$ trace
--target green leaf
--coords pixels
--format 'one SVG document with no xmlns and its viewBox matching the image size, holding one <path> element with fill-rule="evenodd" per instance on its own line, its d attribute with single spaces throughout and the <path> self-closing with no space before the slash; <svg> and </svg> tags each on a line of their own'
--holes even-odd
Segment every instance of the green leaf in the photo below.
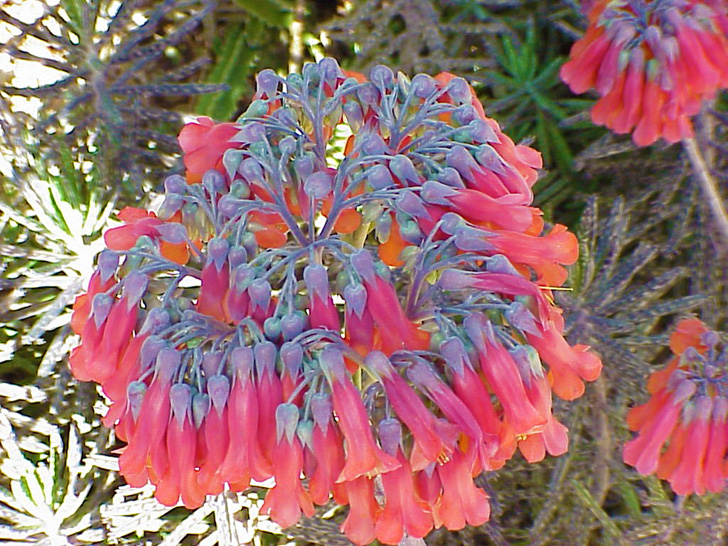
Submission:
<svg viewBox="0 0 728 546">
<path fill-rule="evenodd" d="M 217 61 L 211 73 L 208 82 L 213 83 L 227 83 L 230 88 L 226 93 L 203 95 L 198 99 L 197 110 L 200 114 L 209 116 L 217 120 L 227 120 L 234 114 L 239 93 L 246 85 L 251 71 L 254 50 L 248 43 L 246 29 L 243 25 L 239 25 L 226 35 L 219 49 Z"/>
<path fill-rule="evenodd" d="M 558 167 L 566 173 L 569 173 L 573 171 L 573 155 L 570 148 L 563 135 L 556 124 L 551 121 L 547 121 L 546 126 L 550 141 L 552 145 L 554 154 L 554 159 Z"/>
<path fill-rule="evenodd" d="M 281 0 L 235 0 L 235 3 L 244 9 L 252 15 L 260 19 L 271 26 L 285 28 L 290 23 L 291 15 L 290 7 L 288 3 Z"/>
<path fill-rule="evenodd" d="M 633 486 L 628 481 L 620 481 L 617 485 L 627 508 L 630 514 L 635 517 L 640 517 L 642 512 L 639 498 Z"/>
<path fill-rule="evenodd" d="M 625 544 L 623 536 L 621 532 L 615 523 L 593 497 L 589 491 L 582 484 L 576 480 L 571 480 L 571 484 L 578 497 L 582 502 L 592 513 L 599 521 L 602 525 L 603 529 L 614 539 L 616 544 Z"/>
<path fill-rule="evenodd" d="M 80 36 L 84 34 L 83 30 L 84 26 L 84 20 L 83 16 L 84 4 L 83 0 L 61 0 L 61 6 L 68 15 L 68 23 L 73 32 Z"/>
</svg>

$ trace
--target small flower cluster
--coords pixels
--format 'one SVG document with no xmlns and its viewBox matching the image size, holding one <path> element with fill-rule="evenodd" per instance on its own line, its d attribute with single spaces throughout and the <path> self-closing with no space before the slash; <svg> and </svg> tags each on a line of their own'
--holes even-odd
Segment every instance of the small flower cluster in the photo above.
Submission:
<svg viewBox="0 0 728 546">
<path fill-rule="evenodd" d="M 636 437 L 624 445 L 623 460 L 645 475 L 656 473 L 658 477 L 668 481 L 675 493 L 682 495 L 723 491 L 728 477 L 726 458 L 728 454 L 728 347 L 719 350 L 719 336 L 697 319 L 685 319 L 680 322 L 671 337 L 670 346 L 675 356 L 665 368 L 652 374 L 647 385 L 651 398 L 647 403 L 631 409 L 626 420 L 630 429 L 639 433 Z"/>
<path fill-rule="evenodd" d="M 552 393 L 572 401 L 600 374 L 601 361 L 584 346 L 570 346 L 563 337 L 564 320 L 552 302 L 550 288 L 562 285 L 578 251 L 575 237 L 558 224 L 545 233 L 540 211 L 530 206 L 541 156 L 529 147 L 514 144 L 484 112 L 466 81 L 451 75 L 406 77 L 380 65 L 366 77 L 344 73 L 331 58 L 283 78 L 268 70 L 259 73 L 256 99 L 237 123 L 216 124 L 204 117 L 185 127 L 180 135 L 188 178 L 173 174 L 165 182 L 165 199 L 156 215 L 130 208 L 121 212 L 125 225 L 110 230 L 88 291 L 75 305 L 73 327 L 83 340 L 70 359 L 75 377 L 100 383 L 111 404 L 104 420 L 127 445 L 119 458 L 121 472 L 131 485 L 156 484 L 156 499 L 167 505 L 199 506 L 208 494 L 245 490 L 253 480 L 276 479 L 262 510 L 285 528 L 332 499 L 351 508 L 341 528 L 353 542 L 398 544 L 404 536 L 423 537 L 435 526 L 456 530 L 489 519 L 488 496 L 474 481 L 481 473 L 501 468 L 517 449 L 531 462 L 567 451 L 568 432 L 552 413 Z M 332 154 L 331 139 L 348 132 L 343 159 Z"/>
<path fill-rule="evenodd" d="M 632 137 L 637 146 L 649 145 L 661 137 L 671 143 L 693 135 L 690 117 L 699 113 L 703 100 L 713 98 L 717 90 L 728 87 L 728 6 L 721 0 L 706 1 L 686 0 L 598 0 L 591 4 L 588 14 L 589 26 L 584 37 L 573 45 L 569 61 L 561 68 L 561 77 L 577 95 L 594 87 L 601 96 L 590 113 L 594 123 L 607 126 L 618 134 L 633 132 Z"/>
</svg>

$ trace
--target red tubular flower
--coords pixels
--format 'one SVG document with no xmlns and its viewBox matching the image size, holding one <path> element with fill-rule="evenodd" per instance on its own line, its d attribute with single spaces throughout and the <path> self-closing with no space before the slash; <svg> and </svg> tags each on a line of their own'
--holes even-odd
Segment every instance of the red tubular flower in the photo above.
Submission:
<svg viewBox="0 0 728 546">
<path fill-rule="evenodd" d="M 495 394 L 503 407 L 504 418 L 510 425 L 517 435 L 528 434 L 545 422 L 545 417 L 534 408 L 527 395 L 516 363 L 506 349 L 495 339 L 492 327 L 489 322 L 475 315 L 467 320 L 477 323 L 471 338 L 478 348 L 481 371 L 486 379 L 490 388 Z"/>
<path fill-rule="evenodd" d="M 408 368 L 408 376 L 412 382 L 425 392 L 428 396 L 439 408 L 448 420 L 457 426 L 465 437 L 460 439 L 460 443 L 467 456 L 468 463 L 472 465 L 479 464 L 484 468 L 488 468 L 487 461 L 494 452 L 494 446 L 485 442 L 482 431 L 473 415 L 464 403 L 449 387 L 446 383 L 438 378 L 436 373 L 425 363 L 420 362 Z"/>
<path fill-rule="evenodd" d="M 157 429 L 160 423 L 165 426 L 169 420 L 171 408 L 169 398 L 172 378 L 180 364 L 180 354 L 172 349 L 162 349 L 156 360 L 155 374 L 144 397 L 133 437 L 119 459 L 119 465 L 122 475 L 138 475 L 144 472 L 147 465 L 150 452 L 157 450 L 164 441 L 165 437 Z"/>
<path fill-rule="evenodd" d="M 187 263 L 189 256 L 188 246 L 185 242 L 173 244 L 160 240 L 161 234 L 158 227 L 166 222 L 157 218 L 156 213 L 132 207 L 126 207 L 118 213 L 118 217 L 125 225 L 109 229 L 104 234 L 104 240 L 108 249 L 115 250 L 128 250 L 135 246 L 140 237 L 146 236 L 159 243 L 161 255 L 172 261 L 183 265 Z M 181 216 L 177 213 L 169 219 L 168 223 L 177 223 Z"/>
<path fill-rule="evenodd" d="M 230 358 L 235 371 L 234 379 L 228 404 L 228 430 L 230 442 L 225 458 L 219 470 L 222 479 L 234 485 L 238 489 L 245 489 L 249 483 L 251 476 L 259 480 L 267 479 L 271 474 L 270 464 L 261 451 L 259 436 L 271 434 L 275 427 L 265 428 L 259 416 L 262 410 L 259 400 L 259 386 L 252 380 L 253 352 L 248 346 L 234 350 Z"/>
<path fill-rule="evenodd" d="M 567 231 L 565 226 L 557 224 L 552 229 L 545 237 L 537 237 L 521 233 L 500 231 L 486 241 L 493 244 L 498 252 L 505 255 L 513 264 L 522 264 L 531 268 L 537 273 L 538 283 L 547 286 L 561 286 L 566 280 L 568 271 L 561 265 L 572 265 L 578 257 L 578 242 L 573 233 Z"/>
<path fill-rule="evenodd" d="M 171 405 L 173 409 L 173 415 L 167 428 L 166 439 L 166 448 L 169 458 L 168 470 L 160 477 L 155 493 L 157 500 L 168 506 L 174 506 L 181 496 L 183 504 L 190 509 L 201 505 L 205 497 L 205 490 L 199 487 L 195 467 L 196 431 L 191 419 L 191 390 L 189 386 L 184 384 L 177 384 L 172 387 L 170 394 Z"/>
<path fill-rule="evenodd" d="M 341 326 L 337 309 L 333 302 L 329 288 L 328 274 L 325 268 L 320 265 L 308 265 L 304 271 L 304 279 L 310 295 L 309 306 L 309 315 L 312 328 L 325 328 L 336 332 L 340 332 Z"/>
<path fill-rule="evenodd" d="M 563 317 L 558 313 L 553 312 L 547 328 L 537 325 L 541 335 L 526 333 L 527 340 L 538 352 L 549 367 L 553 382 L 552 387 L 555 394 L 565 400 L 572 400 L 582 395 L 584 391 L 584 381 L 594 381 L 600 376 L 602 365 L 601 360 L 594 354 L 588 351 L 588 346 L 580 345 L 570 346 L 563 337 Z"/>
<path fill-rule="evenodd" d="M 211 169 L 221 169 L 224 152 L 228 149 L 240 146 L 229 140 L 239 132 L 240 127 L 233 123 L 225 123 L 215 124 L 210 117 L 198 117 L 195 122 L 186 124 L 178 136 L 179 143 L 184 153 L 184 163 L 187 170 L 187 178 L 189 183 L 197 183 L 201 181 L 204 173 Z"/>
<path fill-rule="evenodd" d="M 670 347 L 676 355 L 664 369 L 653 373 L 647 386 L 652 396 L 648 402 L 630 410 L 627 419 L 628 428 L 638 431 L 638 436 L 625 444 L 623 456 L 626 463 L 635 466 L 641 474 L 656 473 L 662 479 L 666 479 L 677 494 L 686 495 L 691 493 L 702 494 L 707 491 L 718 492 L 724 488 L 728 473 L 724 463 L 727 447 L 726 416 L 728 409 L 725 393 L 725 365 L 726 351 L 717 350 L 718 336 L 697 319 L 685 319 L 678 324 L 670 339 Z M 664 443 L 668 443 L 667 450 L 661 451 Z"/>
<path fill-rule="evenodd" d="M 224 239 L 215 238 L 208 242 L 208 255 L 206 263 L 202 270 L 200 291 L 197 302 L 197 310 L 202 313 L 224 322 L 232 322 L 231 318 L 227 313 L 224 305 L 230 281 L 229 265 L 227 260 L 228 244 Z"/>
<path fill-rule="evenodd" d="M 669 481 L 673 490 L 678 494 L 683 495 L 691 493 L 702 494 L 706 491 L 703 466 L 709 439 L 709 426 L 712 409 L 712 398 L 707 396 L 702 396 L 697 398 L 691 412 L 683 416 L 683 422 L 687 428 L 685 443 L 680 457 L 680 461 L 673 475 L 662 477 Z"/>
<path fill-rule="evenodd" d="M 265 501 L 260 512 L 264 514 L 270 514 L 271 519 L 283 527 L 288 527 L 297 523 L 303 513 L 310 517 L 314 514 L 314 509 L 309 493 L 304 489 L 300 479 L 303 463 L 303 450 L 300 442 L 296 435 L 296 428 L 298 420 L 298 408 L 292 404 L 281 404 L 276 411 L 277 428 L 276 455 L 273 464 L 273 474 L 276 484 L 266 495 Z"/>
<path fill-rule="evenodd" d="M 383 353 L 376 351 L 368 354 L 365 360 L 366 365 L 380 375 L 382 383 L 392 407 L 402 422 L 406 424 L 412 434 L 416 445 L 419 449 L 424 461 L 417 464 L 412 460 L 413 468 L 417 470 L 434 462 L 444 462 L 452 451 L 452 445 L 439 434 L 436 418 L 427 408 L 412 388 L 396 371 Z"/>
<path fill-rule="evenodd" d="M 672 433 L 678 421 L 683 402 L 692 395 L 695 389 L 693 384 L 689 382 L 681 382 L 665 399 L 664 403 L 657 410 L 653 417 L 640 430 L 640 435 L 625 444 L 623 452 L 624 461 L 636 467 L 641 474 L 652 474 L 657 468 L 659 455 L 661 449 Z"/>
<path fill-rule="evenodd" d="M 727 427 L 728 405 L 728 401 L 725 397 L 717 396 L 713 402 L 713 413 L 711 417 L 710 426 L 709 437 L 704 465 L 704 480 L 707 490 L 718 493 L 724 489 L 728 473 L 724 467 L 724 463 L 728 449 L 728 432 Z"/>
<path fill-rule="evenodd" d="M 324 350 L 320 358 L 332 388 L 332 401 L 346 445 L 346 461 L 337 482 L 350 482 L 362 476 L 372 476 L 399 468 L 400 462 L 380 449 L 374 441 L 368 417 L 359 392 L 350 379 L 340 351 L 332 347 Z"/>
<path fill-rule="evenodd" d="M 221 471 L 230 443 L 229 429 L 228 424 L 229 420 L 227 403 L 230 395 L 230 382 L 225 375 L 211 375 L 207 381 L 207 393 L 212 406 L 205 417 L 200 430 L 202 434 L 201 442 L 207 452 L 201 465 L 197 481 L 202 489 L 213 495 L 221 493 L 224 487 L 224 481 Z"/>
<path fill-rule="evenodd" d="M 122 298 L 116 299 L 110 310 L 107 321 L 113 327 L 105 329 L 104 333 L 96 350 L 98 354 L 94 360 L 89 375 L 91 379 L 103 385 L 116 373 L 121 353 L 131 340 L 136 325 L 139 308 L 139 303 L 147 285 L 147 276 L 133 271 L 125 278 Z"/>
<path fill-rule="evenodd" d="M 315 459 L 315 469 L 311 475 L 309 483 L 309 491 L 314 504 L 323 505 L 327 503 L 332 492 L 335 501 L 340 504 L 347 504 L 346 488 L 345 484 L 335 483 L 344 468 L 345 457 L 341 433 L 332 418 L 333 407 L 329 395 L 314 395 L 311 403 L 314 425 L 312 433 L 312 455 Z"/>
<path fill-rule="evenodd" d="M 275 370 L 275 366 L 277 355 L 276 347 L 271 343 L 266 342 L 256 345 L 254 350 L 257 380 L 256 384 L 259 413 L 258 427 L 259 432 L 258 439 L 261 451 L 267 461 L 272 462 L 274 458 L 275 437 L 272 433 L 276 428 L 276 412 L 278 405 L 284 402 L 282 395 L 282 385 L 280 377 Z"/>
<path fill-rule="evenodd" d="M 347 517 L 341 526 L 341 531 L 346 534 L 347 538 L 357 545 L 364 545 L 373 542 L 376 537 L 375 522 L 378 514 L 381 509 L 374 496 L 374 482 L 372 478 L 362 475 L 345 483 L 350 509 Z"/>
<path fill-rule="evenodd" d="M 458 530 L 464 528 L 466 524 L 473 526 L 483 525 L 490 518 L 490 507 L 487 494 L 475 485 L 467 464 L 462 454 L 456 451 L 448 462 L 436 468 L 442 485 L 442 492 L 434 507 L 433 515 L 436 528 L 443 525 L 450 530 Z"/>
<path fill-rule="evenodd" d="M 402 467 L 382 475 L 382 486 L 384 491 L 385 501 L 383 508 L 377 517 L 375 526 L 376 536 L 379 541 L 388 544 L 399 544 L 403 538 L 405 531 L 408 537 L 417 538 L 422 538 L 432 530 L 433 521 L 426 504 L 416 497 L 412 470 L 401 448 L 401 427 L 398 421 L 391 419 L 381 421 L 379 427 L 381 441 L 385 451 L 399 460 Z"/>
<path fill-rule="evenodd" d="M 91 304 L 90 320 L 86 320 L 81 335 L 83 343 L 72 351 L 69 360 L 70 367 L 75 376 L 82 381 L 89 381 L 95 377 L 97 370 L 94 369 L 92 359 L 101 343 L 108 323 L 107 319 L 113 303 L 113 299 L 104 293 L 95 295 Z"/>
<path fill-rule="evenodd" d="M 583 38 L 572 47 L 570 60 L 562 66 L 561 77 L 575 93 L 583 93 L 594 86 L 601 97 L 592 111 L 592 120 L 619 133 L 631 132 L 635 144 L 642 146 L 651 144 L 661 137 L 670 142 L 692 136 L 692 126 L 688 117 L 698 113 L 702 100 L 712 98 L 719 89 L 728 87 L 728 38 L 720 26 L 726 22 L 725 8 L 716 2 L 681 1 L 614 2 L 598 0 L 589 12 L 589 27 Z"/>
<path fill-rule="evenodd" d="M 429 344 L 429 335 L 417 327 L 405 314 L 399 302 L 394 286 L 389 282 L 375 273 L 373 261 L 368 252 L 360 251 L 352 255 L 351 260 L 362 276 L 367 293 L 366 308 L 370 312 L 375 323 L 379 326 L 382 339 L 382 350 L 387 354 L 402 348 L 414 350 L 427 348 Z"/>
</svg>

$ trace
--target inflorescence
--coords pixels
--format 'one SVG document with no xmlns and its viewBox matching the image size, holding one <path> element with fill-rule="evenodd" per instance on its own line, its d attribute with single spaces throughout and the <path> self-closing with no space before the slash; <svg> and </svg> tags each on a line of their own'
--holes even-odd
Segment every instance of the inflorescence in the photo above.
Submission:
<svg viewBox="0 0 728 546">
<path fill-rule="evenodd" d="M 670 339 L 670 348 L 675 355 L 664 369 L 654 372 L 650 377 L 646 387 L 652 398 L 646 403 L 630 410 L 626 421 L 630 429 L 639 433 L 624 446 L 623 457 L 625 462 L 635 467 L 642 474 L 656 474 L 660 478 L 668 481 L 675 493 L 682 495 L 723 491 L 727 479 L 726 456 L 728 449 L 728 376 L 726 372 L 728 365 L 728 346 L 721 347 L 718 334 L 710 330 L 698 319 L 683 319 L 677 326 Z"/>
<path fill-rule="evenodd" d="M 602 362 L 584 346 L 570 346 L 563 337 L 563 317 L 551 298 L 551 289 L 562 286 L 578 253 L 576 237 L 559 224 L 545 230 L 540 210 L 531 206 L 541 154 L 526 146 L 514 144 L 485 113 L 466 81 L 448 74 L 405 76 L 378 65 L 366 77 L 344 72 L 328 57 L 284 78 L 267 69 L 258 74 L 256 98 L 238 122 L 217 124 L 204 117 L 186 126 L 179 135 L 188 176 L 172 175 L 165 182 L 165 198 L 157 213 L 128 208 L 118 215 L 126 224 L 110 230 L 87 292 L 74 305 L 73 328 L 82 337 L 70 360 L 75 377 L 100 383 L 111 404 L 104 421 L 127 444 L 119 459 L 120 471 L 131 486 L 154 483 L 159 502 L 195 507 L 224 490 L 243 491 L 255 480 L 276 479 L 262 510 L 285 528 L 331 500 L 351 508 L 341 528 L 354 543 L 398 543 L 404 536 L 423 537 L 434 527 L 457 529 L 489 519 L 489 498 L 473 477 L 502 467 L 518 448 L 530 463 L 568 450 L 567 428 L 552 414 L 552 393 L 568 401 L 583 395 L 585 382 L 598 379 Z M 333 144 L 346 140 L 342 155 Z"/>
<path fill-rule="evenodd" d="M 601 97 L 590 113 L 595 124 L 604 125 L 619 134 L 632 132 L 633 141 L 640 146 L 651 144 L 661 137 L 671 143 L 693 136 L 691 117 L 700 111 L 703 101 L 714 97 L 718 90 L 728 87 L 728 14 L 724 0 L 596 0 L 590 4 L 588 15 L 589 25 L 585 36 L 573 45 L 569 61 L 561 68 L 561 76 L 575 94 L 594 88 Z"/>
</svg>

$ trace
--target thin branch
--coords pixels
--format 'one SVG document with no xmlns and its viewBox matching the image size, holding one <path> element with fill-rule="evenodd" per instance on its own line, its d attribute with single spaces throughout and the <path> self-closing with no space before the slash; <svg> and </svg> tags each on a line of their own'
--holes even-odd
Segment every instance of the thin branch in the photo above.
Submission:
<svg viewBox="0 0 728 546">
<path fill-rule="evenodd" d="M 716 226 L 722 237 L 721 246 L 728 246 L 728 216 L 716 182 L 711 174 L 698 145 L 694 138 L 687 138 L 683 140 L 683 146 L 688 155 L 696 178 L 706 200 L 714 219 Z"/>
</svg>

